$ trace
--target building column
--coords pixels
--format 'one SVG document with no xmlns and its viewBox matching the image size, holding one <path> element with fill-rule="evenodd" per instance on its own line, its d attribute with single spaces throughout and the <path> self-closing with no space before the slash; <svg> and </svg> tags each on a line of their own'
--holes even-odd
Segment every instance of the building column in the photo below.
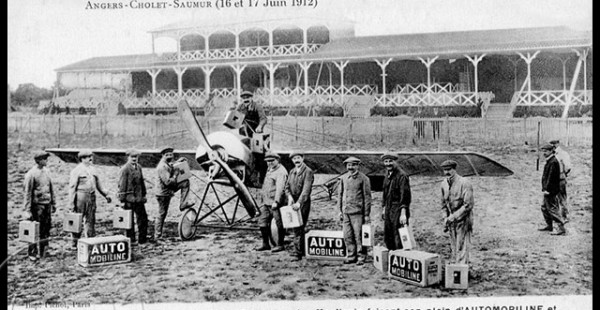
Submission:
<svg viewBox="0 0 600 310">
<path fill-rule="evenodd" d="M 274 88 L 274 76 L 275 72 L 280 65 L 279 63 L 267 63 L 266 66 L 269 72 L 269 89 L 270 99 L 270 103 L 271 107 L 273 104 Z"/>
<path fill-rule="evenodd" d="M 307 28 L 303 28 L 303 53 L 307 53 L 308 51 L 308 47 L 307 32 Z"/>
<path fill-rule="evenodd" d="M 333 62 L 335 66 L 339 69 L 340 73 L 340 88 L 341 86 L 340 92 L 340 96 L 342 108 L 344 105 L 344 97 L 345 93 L 344 86 L 344 69 L 347 65 L 350 62 L 346 60 L 346 61 Z"/>
<path fill-rule="evenodd" d="M 187 68 L 188 67 L 175 67 L 174 70 L 177 75 L 178 81 L 178 95 L 181 96 L 183 95 L 182 82 L 182 77 L 185 72 L 186 72 Z"/>
<path fill-rule="evenodd" d="M 177 57 L 178 63 L 181 59 L 181 32 L 177 32 L 177 50 Z"/>
<path fill-rule="evenodd" d="M 158 75 L 161 71 L 161 69 L 152 69 L 146 71 L 150 74 L 152 81 L 152 95 L 155 96 L 156 94 L 156 79 Z"/>
<path fill-rule="evenodd" d="M 201 66 L 201 70 L 202 69 L 205 76 L 205 82 L 204 80 L 205 87 L 205 91 L 207 98 L 210 96 L 211 88 L 210 77 L 212 73 L 216 67 L 212 66 Z"/>
<path fill-rule="evenodd" d="M 309 95 L 308 75 L 308 71 L 310 67 L 312 64 L 312 62 L 300 62 L 299 64 L 303 71 L 304 79 L 304 91 L 305 95 Z"/>
<path fill-rule="evenodd" d="M 566 57 L 558 57 L 562 64 L 562 69 L 563 91 L 566 91 L 567 89 L 566 85 L 567 81 L 566 76 L 566 64 L 568 60 L 569 60 L 571 56 L 569 55 Z"/>
<path fill-rule="evenodd" d="M 155 35 L 156 34 L 152 33 L 152 54 L 155 54 Z"/>
<path fill-rule="evenodd" d="M 271 55 L 272 57 L 274 50 L 273 33 L 273 29 L 268 29 L 268 43 L 269 55 Z"/>
<path fill-rule="evenodd" d="M 210 58 L 209 43 L 209 38 L 210 34 L 206 33 L 205 33 L 204 37 L 205 43 L 205 58 L 208 59 Z"/>
<path fill-rule="evenodd" d="M 427 100 L 431 105 L 431 68 L 432 64 L 436 61 L 439 56 L 435 56 L 434 58 L 430 58 L 428 57 L 425 59 L 418 57 L 419 60 L 426 66 L 427 70 Z"/>
<path fill-rule="evenodd" d="M 528 97 L 528 101 L 531 102 L 531 63 L 539 53 L 541 51 L 536 51 L 533 55 L 529 52 L 525 55 L 519 52 L 516 53 L 526 62 L 527 66 L 527 74 L 526 81 Z"/>
<path fill-rule="evenodd" d="M 390 58 L 386 60 L 381 60 L 375 59 L 375 61 L 380 67 L 382 71 L 382 96 L 383 104 L 385 107 L 387 94 L 386 83 L 386 75 L 387 77 L 386 69 L 387 65 L 391 62 L 392 58 Z"/>
<path fill-rule="evenodd" d="M 587 53 L 581 52 L 577 50 L 573 50 L 579 57 L 572 80 L 567 97 L 566 103 L 563 111 L 562 118 L 567 118 L 568 116 L 568 112 L 569 108 L 572 103 L 573 94 L 577 83 L 577 81 L 581 67 L 584 62 L 587 55 Z"/>
<path fill-rule="evenodd" d="M 583 57 L 583 70 L 584 68 L 583 77 L 583 81 L 584 99 L 584 103 L 588 104 L 587 87 L 587 57 L 589 53 L 590 50 L 586 48 L 582 51 Z"/>
<path fill-rule="evenodd" d="M 236 81 L 235 79 L 236 84 L 237 98 L 238 102 L 240 101 L 241 89 L 241 74 L 246 67 L 248 65 L 244 65 L 234 64 L 236 65 L 232 65 L 232 69 L 235 71 L 236 75 Z"/>
<path fill-rule="evenodd" d="M 240 50 L 239 41 L 239 34 L 241 34 L 237 31 L 234 31 L 235 41 L 235 52 L 236 58 L 238 58 L 240 57 L 239 48 Z"/>
<path fill-rule="evenodd" d="M 481 54 L 483 55 L 475 55 L 472 57 L 468 56 L 470 55 L 465 55 L 466 58 L 473 64 L 474 68 L 474 83 L 476 99 L 476 104 L 478 101 L 479 96 L 478 93 L 478 64 L 483 58 L 486 54 Z"/>
</svg>

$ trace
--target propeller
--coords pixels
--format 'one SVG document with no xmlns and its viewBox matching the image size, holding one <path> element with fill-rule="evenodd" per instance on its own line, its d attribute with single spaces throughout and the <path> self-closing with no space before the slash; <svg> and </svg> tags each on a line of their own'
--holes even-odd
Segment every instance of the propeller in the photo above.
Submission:
<svg viewBox="0 0 600 310">
<path fill-rule="evenodd" d="M 213 148 L 193 113 L 186 100 L 180 100 L 178 104 L 178 111 L 182 120 L 197 142 L 206 149 L 210 161 L 218 164 L 225 173 L 233 185 L 234 189 L 239 196 L 249 215 L 252 217 L 260 213 L 259 209 L 254 199 L 251 195 L 247 187 L 243 183 L 243 182 L 229 166 L 226 162 L 228 156 L 226 150 L 217 148 Z"/>
</svg>

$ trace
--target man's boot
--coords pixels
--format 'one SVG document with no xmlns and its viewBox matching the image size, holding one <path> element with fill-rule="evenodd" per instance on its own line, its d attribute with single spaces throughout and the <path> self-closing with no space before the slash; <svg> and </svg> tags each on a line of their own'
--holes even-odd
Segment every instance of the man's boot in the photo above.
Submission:
<svg viewBox="0 0 600 310">
<path fill-rule="evenodd" d="M 565 231 L 564 225 L 559 223 L 558 226 L 557 232 L 553 233 L 550 234 L 554 235 L 565 235 L 566 233 L 566 229 Z"/>
<path fill-rule="evenodd" d="M 284 251 L 284 239 L 285 233 L 284 229 L 282 229 L 278 231 L 278 233 L 276 245 L 271 251 L 274 252 L 279 252 Z"/>
<path fill-rule="evenodd" d="M 263 251 L 270 250 L 269 239 L 269 228 L 267 227 L 260 227 L 261 234 L 262 240 L 262 246 L 256 249 L 256 251 Z"/>
</svg>

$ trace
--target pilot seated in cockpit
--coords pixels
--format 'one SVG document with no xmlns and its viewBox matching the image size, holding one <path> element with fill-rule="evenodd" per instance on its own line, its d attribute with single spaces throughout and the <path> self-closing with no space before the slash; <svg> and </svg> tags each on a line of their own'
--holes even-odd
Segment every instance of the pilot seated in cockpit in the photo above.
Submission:
<svg viewBox="0 0 600 310">
<path fill-rule="evenodd" d="M 234 109 L 239 112 L 245 115 L 242 127 L 240 128 L 239 133 L 250 138 L 252 137 L 254 133 L 262 133 L 263 129 L 267 122 L 267 118 L 265 113 L 261 104 L 253 99 L 253 93 L 247 90 L 242 92 L 240 96 L 241 102 L 236 105 Z"/>
</svg>

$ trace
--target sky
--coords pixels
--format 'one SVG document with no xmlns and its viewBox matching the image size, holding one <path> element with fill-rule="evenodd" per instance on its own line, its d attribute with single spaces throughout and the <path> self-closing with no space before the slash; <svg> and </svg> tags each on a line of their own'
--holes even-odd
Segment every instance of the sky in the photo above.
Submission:
<svg viewBox="0 0 600 310">
<path fill-rule="evenodd" d="M 50 88 L 56 79 L 56 68 L 94 57 L 152 53 L 151 36 L 148 31 L 173 22 L 194 19 L 217 23 L 280 18 L 292 16 L 341 17 L 354 21 L 356 36 L 489 29 L 493 29 L 564 25 L 579 30 L 592 30 L 592 0 L 312 0 L 317 3 L 316 7 L 291 7 L 292 0 L 275 0 L 270 2 L 287 3 L 286 7 L 248 7 L 249 0 L 228 0 L 232 3 L 243 1 L 244 8 L 215 8 L 215 0 L 186 1 L 182 0 L 24 0 L 8 0 L 8 84 L 13 91 L 21 83 L 32 83 L 40 87 Z M 166 2 L 173 5 L 174 1 L 211 3 L 211 8 L 161 8 L 85 9 L 90 3 L 113 3 L 125 5 Z M 254 0 L 260 5 L 267 0 Z M 311 0 L 294 0 L 300 2 L 307 2 Z"/>
</svg>

